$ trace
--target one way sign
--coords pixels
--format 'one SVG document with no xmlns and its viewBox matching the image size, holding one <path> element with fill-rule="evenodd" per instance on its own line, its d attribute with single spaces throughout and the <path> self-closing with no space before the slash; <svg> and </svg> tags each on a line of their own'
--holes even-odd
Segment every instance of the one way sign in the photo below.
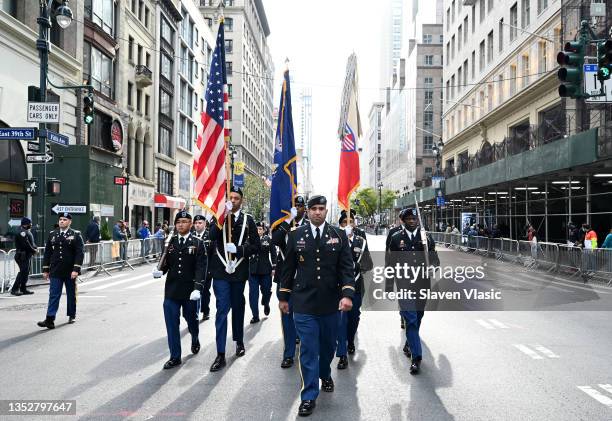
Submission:
<svg viewBox="0 0 612 421">
<path fill-rule="evenodd" d="M 68 205 L 64 204 L 57 204 L 57 203 L 52 205 L 51 209 L 55 214 L 59 214 L 65 212 L 76 214 L 85 214 L 87 211 L 87 205 L 75 204 Z"/>
</svg>

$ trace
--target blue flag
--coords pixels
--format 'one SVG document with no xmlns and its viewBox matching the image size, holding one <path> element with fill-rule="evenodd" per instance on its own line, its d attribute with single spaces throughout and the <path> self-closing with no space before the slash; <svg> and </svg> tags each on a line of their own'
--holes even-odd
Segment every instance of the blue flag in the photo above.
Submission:
<svg viewBox="0 0 612 421">
<path fill-rule="evenodd" d="M 294 205 L 294 201 L 297 191 L 296 156 L 292 114 L 289 72 L 287 69 L 284 74 L 284 78 L 279 109 L 278 123 L 275 140 L 274 163 L 274 172 L 272 176 L 270 207 L 270 221 L 272 229 L 286 219 L 290 214 L 290 210 Z"/>
</svg>

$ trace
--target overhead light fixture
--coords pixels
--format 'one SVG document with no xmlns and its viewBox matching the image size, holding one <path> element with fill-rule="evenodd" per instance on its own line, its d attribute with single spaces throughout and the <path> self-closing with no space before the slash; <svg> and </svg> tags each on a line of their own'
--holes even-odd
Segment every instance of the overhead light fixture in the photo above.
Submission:
<svg viewBox="0 0 612 421">
<path fill-rule="evenodd" d="M 68 1 L 65 0 L 63 4 L 58 7 L 55 12 L 56 21 L 61 28 L 65 29 L 69 27 L 73 19 L 73 13 L 68 5 Z"/>
<path fill-rule="evenodd" d="M 480 196 L 474 196 L 470 197 L 466 197 L 466 199 L 482 199 L 482 197 Z"/>
<path fill-rule="evenodd" d="M 583 187 L 573 187 L 572 185 L 571 190 L 581 190 L 585 188 Z M 570 188 L 568 187 L 561 187 L 562 190 L 566 190 Z"/>
<path fill-rule="evenodd" d="M 594 174 L 594 177 L 602 177 L 602 178 L 606 177 L 611 178 L 612 176 L 612 174 L 605 174 L 601 173 L 603 174 Z"/>
<path fill-rule="evenodd" d="M 580 181 L 553 181 L 552 184 L 571 184 L 580 184 Z"/>
<path fill-rule="evenodd" d="M 518 190 L 539 190 L 539 188 L 537 187 L 516 187 L 513 189 Z"/>
<path fill-rule="evenodd" d="M 488 192 L 489 195 L 506 195 L 509 193 L 505 192 Z"/>
</svg>

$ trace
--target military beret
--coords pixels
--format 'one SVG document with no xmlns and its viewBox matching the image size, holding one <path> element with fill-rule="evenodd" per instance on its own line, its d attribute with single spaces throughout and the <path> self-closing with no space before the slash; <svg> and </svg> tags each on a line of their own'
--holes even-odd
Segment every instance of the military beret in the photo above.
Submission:
<svg viewBox="0 0 612 421">
<path fill-rule="evenodd" d="M 345 220 L 347 219 L 347 214 L 346 210 L 342 210 L 340 214 L 339 221 L 339 223 L 341 223 Z M 356 213 L 355 209 L 351 208 L 350 213 L 353 220 L 356 214 Z"/>
<path fill-rule="evenodd" d="M 66 212 L 61 212 L 58 216 L 58 218 L 64 218 L 72 220 L 72 217 L 70 213 Z"/>
<path fill-rule="evenodd" d="M 243 197 L 243 193 L 241 189 L 240 188 L 233 185 L 232 185 L 230 189 L 230 192 L 233 192 L 238 194 L 242 197 Z"/>
<path fill-rule="evenodd" d="M 261 221 L 259 222 L 257 222 L 256 225 L 258 227 L 264 228 L 265 229 L 266 227 L 265 222 Z"/>
<path fill-rule="evenodd" d="M 416 208 L 404 208 L 400 214 L 400 219 L 402 219 L 402 220 L 408 217 L 409 216 L 417 216 L 417 212 Z"/>
<path fill-rule="evenodd" d="M 192 217 L 187 211 L 183 210 L 183 211 L 178 212 L 175 217 L 174 224 L 176 224 L 177 223 L 179 219 L 185 218 L 191 220 L 192 218 Z"/>
<path fill-rule="evenodd" d="M 324 207 L 327 203 L 325 196 L 319 195 L 315 195 L 308 200 L 308 207 L 310 208 L 317 205 L 324 205 Z"/>
<path fill-rule="evenodd" d="M 196 215 L 195 215 L 193 219 L 194 222 L 202 220 L 203 221 L 205 221 L 206 220 L 204 216 L 200 214 Z"/>
<path fill-rule="evenodd" d="M 27 225 L 31 225 L 32 223 L 31 219 L 27 218 L 28 217 L 23 217 L 21 220 L 21 225 L 23 226 Z"/>
<path fill-rule="evenodd" d="M 304 206 L 305 204 L 305 200 L 303 196 L 299 195 L 300 196 L 296 196 L 295 201 L 295 205 L 300 205 Z"/>
</svg>

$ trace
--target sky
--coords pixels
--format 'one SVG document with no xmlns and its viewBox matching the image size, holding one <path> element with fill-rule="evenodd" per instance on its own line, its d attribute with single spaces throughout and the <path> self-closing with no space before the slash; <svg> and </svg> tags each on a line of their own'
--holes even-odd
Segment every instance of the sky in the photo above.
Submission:
<svg viewBox="0 0 612 421">
<path fill-rule="evenodd" d="M 367 131 L 367 114 L 373 101 L 379 100 L 380 93 L 378 89 L 380 52 L 382 11 L 378 2 L 362 0 L 263 0 L 271 32 L 268 41 L 276 69 L 274 107 L 278 106 L 285 60 L 289 59 L 289 68 L 292 81 L 291 87 L 294 105 L 298 98 L 299 89 L 310 86 L 312 90 L 312 124 L 313 136 L 312 167 L 314 193 L 329 195 L 336 194 L 338 174 L 340 142 L 337 136 L 341 97 L 348 57 L 353 52 L 357 54 L 360 92 L 360 109 L 364 136 Z M 294 126 L 298 125 L 298 114 L 294 118 Z"/>
</svg>

